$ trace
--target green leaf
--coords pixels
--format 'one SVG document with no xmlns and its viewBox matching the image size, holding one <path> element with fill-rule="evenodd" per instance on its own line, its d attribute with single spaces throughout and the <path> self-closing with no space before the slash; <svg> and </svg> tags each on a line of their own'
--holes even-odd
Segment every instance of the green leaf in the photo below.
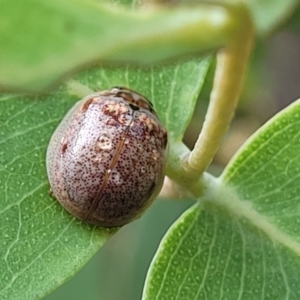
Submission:
<svg viewBox="0 0 300 300">
<path fill-rule="evenodd" d="M 258 131 L 242 148 L 225 170 L 220 179 L 210 178 L 207 182 L 207 191 L 197 204 L 186 212 L 169 230 L 161 244 L 148 274 L 143 299 L 299 299 L 300 295 L 299 285 L 300 281 L 300 191 L 299 184 L 300 162 L 299 156 L 300 142 L 300 102 L 299 100 L 276 116 Z"/>
<path fill-rule="evenodd" d="M 201 87 L 210 59 L 202 60 L 197 59 L 167 66 L 146 69 L 130 68 L 105 68 L 91 70 L 80 74 L 69 84 L 62 86 L 52 94 L 39 97 L 22 97 L 3 95 L 0 99 L 0 123 L 1 127 L 0 138 L 1 149 L 0 154 L 0 220 L 1 237 L 0 242 L 0 299 L 36 299 L 50 292 L 76 273 L 107 240 L 117 229 L 111 230 L 90 226 L 78 221 L 61 208 L 57 201 L 50 197 L 45 165 L 45 155 L 48 142 L 53 131 L 68 110 L 79 100 L 78 96 L 70 95 L 77 86 L 79 91 L 106 89 L 118 85 L 125 85 L 144 93 L 152 100 L 158 113 L 170 131 L 171 140 L 177 140 L 182 136 L 193 111 L 194 104 Z M 179 109 L 184 105 L 186 109 Z"/>
<path fill-rule="evenodd" d="M 280 25 L 289 18 L 298 6 L 299 6 L 300 2 L 299 0 L 287 0 L 283 1 L 279 0 L 247 0 L 246 3 L 252 13 L 254 22 L 257 29 L 259 35 L 265 35 L 269 33 Z"/>
<path fill-rule="evenodd" d="M 52 96 L 38 99 L 31 99 L 20 97 L 2 96 L 0 102 L 0 114 L 1 132 L 0 141 L 1 147 L 0 166 L 0 189 L 1 193 L 0 208 L 0 227 L 1 231 L 0 248 L 0 271 L 0 299 L 35 299 L 42 296 L 67 279 L 77 270 L 83 266 L 86 262 L 112 234 L 113 230 L 97 229 L 76 220 L 60 208 L 50 196 L 45 166 L 45 157 L 46 147 L 54 128 L 61 118 L 62 111 L 65 111 L 74 99 L 66 98 L 66 93 L 63 89 Z"/>
<path fill-rule="evenodd" d="M 21 2 L 0 0 L 0 38 L 1 42 L 0 53 L 0 86 L 5 87 L 16 87 L 27 90 L 39 90 L 58 80 L 62 75 L 84 66 L 92 64 L 97 64 L 101 61 L 148 63 L 179 56 L 198 53 L 222 46 L 231 34 L 233 25 L 226 11 L 217 7 L 205 5 L 195 10 L 194 8 L 152 9 L 137 12 L 117 6 L 113 7 L 93 1 L 81 0 L 54 0 L 46 2 L 39 0 L 25 0 Z"/>
<path fill-rule="evenodd" d="M 38 0 L 25 0 L 21 2 L 0 0 L 0 38 L 1 42 L 0 53 L 0 87 L 5 88 L 18 88 L 22 90 L 40 90 L 58 81 L 62 76 L 81 68 L 104 61 L 146 63 L 151 63 L 184 55 L 197 54 L 206 51 L 224 47 L 236 32 L 243 20 L 238 11 L 232 12 L 229 4 L 223 1 L 219 4 L 215 2 L 211 5 L 197 3 L 197 7 L 179 6 L 164 8 L 149 8 L 137 11 L 123 8 L 119 3 L 136 5 L 129 0 L 113 1 L 114 5 L 84 0 L 53 0 L 49 2 Z M 249 0 L 247 3 L 253 15 L 254 21 L 259 35 L 267 33 L 288 17 L 299 3 L 299 0 L 274 1 L 270 0 Z M 222 8 L 228 4 L 227 10 Z"/>
</svg>

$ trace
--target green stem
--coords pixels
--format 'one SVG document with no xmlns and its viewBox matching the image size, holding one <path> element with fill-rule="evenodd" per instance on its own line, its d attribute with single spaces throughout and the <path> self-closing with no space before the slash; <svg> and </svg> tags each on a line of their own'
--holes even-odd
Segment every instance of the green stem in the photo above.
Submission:
<svg viewBox="0 0 300 300">
<path fill-rule="evenodd" d="M 181 160 L 181 165 L 177 168 L 176 173 L 179 174 L 180 178 L 171 170 L 170 174 L 172 179 L 180 183 L 189 190 L 193 192 L 196 197 L 202 193 L 203 187 L 201 176 L 211 162 L 220 145 L 222 139 L 228 128 L 234 114 L 242 88 L 247 64 L 254 36 L 254 32 L 251 18 L 247 10 L 244 6 L 229 6 L 230 17 L 232 18 L 232 23 L 236 23 L 236 30 L 227 44 L 217 53 L 217 66 L 214 80 L 213 89 L 211 93 L 210 102 L 202 129 L 194 148 L 190 153 L 186 154 L 184 159 Z"/>
<path fill-rule="evenodd" d="M 212 160 L 220 145 L 221 141 L 229 126 L 235 111 L 243 85 L 245 72 L 252 43 L 253 37 L 253 29 L 251 20 L 246 12 L 238 30 L 241 28 L 226 47 L 220 51 L 217 56 L 217 67 L 214 80 L 213 88 L 208 109 L 202 129 L 194 148 L 188 156 L 184 166 L 187 173 L 197 178 L 204 172 Z"/>
</svg>

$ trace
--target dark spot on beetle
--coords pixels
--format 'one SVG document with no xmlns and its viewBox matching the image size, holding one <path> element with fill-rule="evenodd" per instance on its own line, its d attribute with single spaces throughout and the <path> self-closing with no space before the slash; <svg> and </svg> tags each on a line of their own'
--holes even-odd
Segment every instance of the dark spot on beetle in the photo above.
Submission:
<svg viewBox="0 0 300 300">
<path fill-rule="evenodd" d="M 137 110 L 141 109 L 137 106 L 131 103 L 129 103 L 130 108 L 131 108 L 136 111 Z"/>
<path fill-rule="evenodd" d="M 93 98 L 91 98 L 87 100 L 82 106 L 80 110 L 84 113 L 86 111 L 87 111 L 88 108 L 93 101 Z"/>
<path fill-rule="evenodd" d="M 65 142 L 62 146 L 62 153 L 63 155 L 66 151 L 68 147 L 68 144 L 66 143 Z"/>
</svg>

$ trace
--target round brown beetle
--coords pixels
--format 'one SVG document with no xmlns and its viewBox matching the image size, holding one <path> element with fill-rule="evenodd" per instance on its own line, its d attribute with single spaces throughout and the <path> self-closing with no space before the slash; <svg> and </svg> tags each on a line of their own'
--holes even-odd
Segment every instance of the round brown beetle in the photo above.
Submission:
<svg viewBox="0 0 300 300">
<path fill-rule="evenodd" d="M 47 152 L 47 170 L 51 188 L 51 194 L 73 215 L 82 220 L 95 225 L 109 227 L 120 226 L 128 223 L 139 217 L 153 201 L 159 192 L 163 182 L 167 156 L 167 132 L 157 116 L 150 101 L 138 93 L 127 88 L 121 87 L 115 87 L 110 90 L 91 94 L 75 104 L 58 126 L 51 138 Z"/>
</svg>

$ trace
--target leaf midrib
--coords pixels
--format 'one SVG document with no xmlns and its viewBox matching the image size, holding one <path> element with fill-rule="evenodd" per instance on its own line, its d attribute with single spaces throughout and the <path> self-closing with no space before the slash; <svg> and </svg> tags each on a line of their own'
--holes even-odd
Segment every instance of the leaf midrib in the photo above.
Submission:
<svg viewBox="0 0 300 300">
<path fill-rule="evenodd" d="M 209 177 L 209 186 L 205 194 L 205 195 L 200 199 L 206 203 L 224 208 L 229 212 L 235 216 L 239 218 L 244 218 L 250 222 L 254 226 L 260 230 L 268 236 L 271 240 L 283 245 L 289 249 L 293 252 L 298 256 L 300 256 L 300 243 L 296 242 L 293 238 L 276 226 L 270 219 L 263 215 L 258 212 L 252 207 L 252 203 L 249 201 L 241 199 L 241 196 L 237 194 L 233 187 L 231 187 L 223 182 L 219 178 Z"/>
</svg>

